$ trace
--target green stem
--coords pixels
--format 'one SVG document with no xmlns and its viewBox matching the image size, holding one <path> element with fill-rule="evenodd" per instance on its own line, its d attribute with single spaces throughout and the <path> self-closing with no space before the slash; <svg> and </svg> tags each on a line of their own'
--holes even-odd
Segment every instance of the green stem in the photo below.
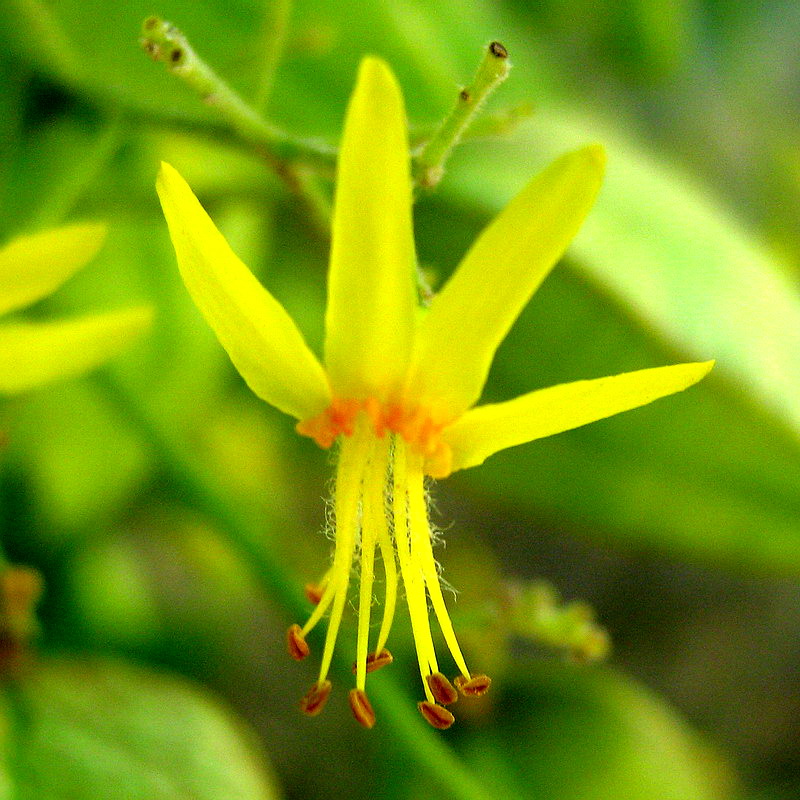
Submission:
<svg viewBox="0 0 800 800">
<path fill-rule="evenodd" d="M 211 474 L 190 454 L 171 430 L 159 422 L 142 399 L 109 372 L 95 374 L 94 380 L 104 394 L 148 446 L 186 502 L 213 522 L 216 530 L 251 569 L 261 586 L 289 612 L 292 617 L 299 618 L 307 612 L 307 604 L 298 582 L 288 575 L 283 566 L 262 543 L 261 532 L 216 485 Z M 431 777 L 447 789 L 454 800 L 486 800 L 492 796 L 471 774 L 440 735 L 429 729 L 414 711 L 414 705 L 389 676 L 382 676 L 381 691 L 373 698 L 380 713 L 381 724 L 391 728 L 394 742 L 428 771 Z M 338 673 L 351 677 L 350 662 L 338 655 L 334 665 Z"/>
<path fill-rule="evenodd" d="M 461 138 L 462 143 L 502 137 L 513 133 L 520 124 L 531 117 L 535 111 L 532 102 L 525 101 L 516 105 L 490 112 L 486 112 L 475 118 L 463 132 Z M 411 130 L 410 135 L 412 151 L 419 150 L 430 140 L 438 129 L 432 126 L 428 128 L 416 128 Z"/>
<path fill-rule="evenodd" d="M 455 106 L 436 132 L 416 157 L 414 161 L 414 177 L 419 188 L 425 190 L 433 189 L 441 180 L 444 174 L 444 166 L 450 154 L 461 138 L 482 105 L 491 93 L 506 77 L 510 68 L 507 50 L 498 42 L 492 42 L 487 49 L 472 83 L 460 91 Z"/>
<path fill-rule="evenodd" d="M 212 107 L 237 138 L 250 145 L 253 150 L 263 157 L 273 171 L 289 190 L 303 199 L 310 208 L 313 220 L 318 220 L 324 211 L 319 205 L 318 198 L 308 192 L 294 162 L 301 161 L 319 164 L 328 168 L 335 162 L 335 151 L 322 143 L 306 139 L 302 140 L 289 135 L 263 118 L 217 75 L 195 52 L 184 35 L 171 24 L 157 17 L 149 17 L 143 24 L 142 47 L 155 60 L 166 64 L 169 70 L 195 92 L 205 104 Z M 327 235 L 327 220 L 321 231 Z"/>
<path fill-rule="evenodd" d="M 270 98 L 278 67 L 286 46 L 293 3 L 292 0 L 273 0 L 269 5 L 269 11 L 265 16 L 261 36 L 260 47 L 263 63 L 258 89 L 254 101 L 255 108 L 262 113 L 266 110 Z"/>
</svg>

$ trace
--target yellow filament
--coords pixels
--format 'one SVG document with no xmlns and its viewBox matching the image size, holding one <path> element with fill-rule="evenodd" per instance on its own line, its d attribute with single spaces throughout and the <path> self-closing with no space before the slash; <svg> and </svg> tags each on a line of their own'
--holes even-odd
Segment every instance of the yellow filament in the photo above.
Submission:
<svg viewBox="0 0 800 800">
<path fill-rule="evenodd" d="M 327 587 L 330 581 L 332 570 L 330 567 L 324 574 L 322 578 L 317 582 L 316 586 L 320 588 L 324 591 Z"/>
<path fill-rule="evenodd" d="M 417 559 L 412 558 L 409 536 L 407 467 L 406 462 L 406 445 L 399 437 L 395 437 L 395 444 L 393 497 L 394 533 L 396 546 L 407 597 L 408 606 L 424 690 L 428 701 L 435 702 L 426 679 L 431 672 L 438 672 L 438 667 L 429 625 L 427 604 L 420 566 Z"/>
<path fill-rule="evenodd" d="M 445 640 L 456 663 L 464 676 L 469 678 L 470 674 L 456 637 L 442 594 L 440 581 L 431 545 L 431 536 L 424 490 L 423 462 L 420 456 L 412 454 L 408 468 L 409 500 L 409 523 L 411 534 L 412 557 L 420 563 L 429 595 Z"/>
<path fill-rule="evenodd" d="M 361 565 L 356 660 L 356 684 L 358 689 L 364 691 L 366 680 L 366 663 L 368 652 L 369 627 L 371 611 L 377 526 L 380 520 L 385 526 L 383 497 L 385 482 L 385 458 L 381 459 L 378 451 L 383 451 L 383 444 L 375 438 L 364 480 L 364 487 L 361 534 Z M 381 460 L 384 466 L 381 470 Z"/>
<path fill-rule="evenodd" d="M 347 595 L 354 551 L 362 479 L 365 467 L 370 437 L 368 428 L 359 424 L 353 436 L 344 438 L 339 459 L 336 482 L 334 506 L 335 510 L 336 542 L 331 581 L 328 587 L 335 585 L 332 611 L 328 626 L 321 663 L 319 680 L 320 684 L 326 679 L 330 666 Z"/>
<path fill-rule="evenodd" d="M 303 635 L 307 635 L 317 624 L 332 602 L 337 585 L 334 565 L 327 572 L 323 579 L 325 588 L 319 602 L 302 629 Z"/>
<path fill-rule="evenodd" d="M 397 574 L 395 553 L 387 522 L 387 498 L 382 495 L 380 508 L 376 510 L 375 523 L 384 567 L 385 579 L 385 593 L 383 617 L 379 633 L 375 652 L 379 654 L 387 643 L 395 612 L 397 596 Z M 376 461 L 375 470 L 382 473 L 385 487 L 388 477 L 389 437 L 386 437 L 385 443 L 380 443 L 376 449 Z"/>
</svg>

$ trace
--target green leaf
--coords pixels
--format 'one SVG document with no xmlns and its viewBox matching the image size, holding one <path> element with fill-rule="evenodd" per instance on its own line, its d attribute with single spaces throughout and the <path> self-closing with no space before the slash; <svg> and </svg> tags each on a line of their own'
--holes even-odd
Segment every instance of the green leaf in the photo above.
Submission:
<svg viewBox="0 0 800 800">
<path fill-rule="evenodd" d="M 690 731 L 684 723 L 662 700 L 637 683 L 607 669 L 569 668 L 561 664 L 541 664 L 525 669 L 525 684 L 505 685 L 496 711 L 503 720 L 494 740 L 474 740 L 469 755 L 490 774 L 496 774 L 514 797 L 550 800 L 720 800 L 731 797 L 736 779 L 727 764 Z"/>
<path fill-rule="evenodd" d="M 11 739 L 4 755 L 6 773 L 19 800 L 94 800 L 101 797 L 105 800 L 220 800 L 268 800 L 279 796 L 271 773 L 249 730 L 230 712 L 200 688 L 164 673 L 113 661 L 65 659 L 45 660 L 4 696 L 3 725 Z"/>
</svg>

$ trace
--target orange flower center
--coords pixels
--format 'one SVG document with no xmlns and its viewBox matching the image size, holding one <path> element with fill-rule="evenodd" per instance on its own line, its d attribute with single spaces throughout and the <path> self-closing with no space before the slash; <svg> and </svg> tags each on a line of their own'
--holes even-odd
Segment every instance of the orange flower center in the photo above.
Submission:
<svg viewBox="0 0 800 800">
<path fill-rule="evenodd" d="M 314 440 L 322 448 L 329 449 L 340 435 L 349 436 L 353 434 L 359 413 L 364 412 L 371 421 L 376 437 L 383 438 L 388 431 L 398 434 L 424 457 L 426 473 L 435 478 L 447 477 L 451 472 L 452 455 L 449 445 L 443 440 L 441 433 L 446 424 L 434 422 L 428 410 L 421 407 L 409 408 L 400 404 L 384 405 L 374 398 L 362 400 L 350 398 L 341 399 L 336 398 L 327 409 L 317 416 L 298 422 L 296 426 L 297 432 Z"/>
</svg>

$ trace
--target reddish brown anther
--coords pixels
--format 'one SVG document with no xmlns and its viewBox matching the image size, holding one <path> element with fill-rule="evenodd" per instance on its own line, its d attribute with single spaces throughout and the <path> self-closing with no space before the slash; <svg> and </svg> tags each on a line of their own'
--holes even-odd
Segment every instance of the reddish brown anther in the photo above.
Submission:
<svg viewBox="0 0 800 800">
<path fill-rule="evenodd" d="M 491 678 L 484 674 L 478 674 L 467 678 L 464 676 L 459 676 L 454 679 L 455 686 L 464 696 L 481 696 L 487 692 L 491 684 Z"/>
<path fill-rule="evenodd" d="M 300 708 L 303 713 L 309 716 L 316 716 L 323 710 L 332 689 L 332 685 L 330 681 L 326 680 L 321 683 L 315 683 L 300 702 Z"/>
<path fill-rule="evenodd" d="M 304 637 L 302 630 L 298 624 L 294 624 L 287 630 L 287 648 L 290 655 L 294 660 L 299 661 L 303 660 L 309 655 L 310 649 Z"/>
<path fill-rule="evenodd" d="M 426 701 L 418 702 L 418 708 L 421 714 L 430 725 L 439 730 L 444 730 L 450 727 L 453 723 L 455 719 L 452 713 L 442 706 Z"/>
<path fill-rule="evenodd" d="M 449 705 L 457 701 L 458 697 L 458 693 L 446 676 L 439 672 L 435 672 L 427 676 L 427 683 L 437 703 L 444 705 Z"/>
<path fill-rule="evenodd" d="M 384 648 L 378 653 L 371 653 L 367 655 L 366 662 L 366 672 L 369 673 L 373 672 L 393 662 L 393 657 L 389 650 Z M 352 669 L 353 674 L 357 674 L 357 662 L 354 662 Z"/>
<path fill-rule="evenodd" d="M 374 711 L 367 697 L 366 693 L 362 690 L 354 688 L 349 691 L 349 701 L 351 709 L 356 720 L 365 728 L 370 729 L 375 725 L 376 719 Z"/>
<path fill-rule="evenodd" d="M 314 605 L 318 605 L 322 598 L 324 591 L 324 587 L 319 585 L 320 584 L 307 583 L 304 588 L 304 592 L 307 599 Z"/>
</svg>

